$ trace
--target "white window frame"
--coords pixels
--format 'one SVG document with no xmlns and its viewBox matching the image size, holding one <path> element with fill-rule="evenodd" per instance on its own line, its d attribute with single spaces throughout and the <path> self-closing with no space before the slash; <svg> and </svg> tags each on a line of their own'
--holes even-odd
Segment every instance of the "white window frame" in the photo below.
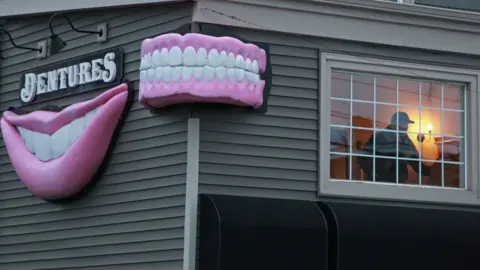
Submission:
<svg viewBox="0 0 480 270">
<path fill-rule="evenodd" d="M 319 181 L 318 196 L 341 196 L 362 198 L 441 203 L 471 205 L 480 204 L 479 193 L 479 145 L 479 101 L 478 88 L 480 76 L 480 70 L 475 70 L 436 66 L 379 59 L 329 53 L 321 53 L 320 61 L 319 135 Z M 348 71 L 353 73 L 358 72 L 407 77 L 414 77 L 418 79 L 462 82 L 467 84 L 466 103 L 466 110 L 465 114 L 467 127 L 467 138 L 465 145 L 468 149 L 465 167 L 467 171 L 467 189 L 460 189 L 425 186 L 403 185 L 354 181 L 339 181 L 330 179 L 330 120 L 331 98 L 331 73 L 332 69 Z"/>
<path fill-rule="evenodd" d="M 396 3 L 405 4 L 414 4 L 414 1 L 416 0 L 395 0 Z M 383 1 L 387 1 L 392 2 L 389 0 L 381 0 Z"/>
</svg>

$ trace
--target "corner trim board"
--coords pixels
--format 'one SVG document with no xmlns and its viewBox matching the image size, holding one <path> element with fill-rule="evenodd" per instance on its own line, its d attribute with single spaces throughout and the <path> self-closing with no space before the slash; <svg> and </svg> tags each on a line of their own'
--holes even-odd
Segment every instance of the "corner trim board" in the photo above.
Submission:
<svg viewBox="0 0 480 270">
<path fill-rule="evenodd" d="M 184 239 L 183 270 L 195 270 L 196 256 L 197 223 L 198 203 L 199 154 L 200 132 L 200 120 L 197 118 L 188 118 L 187 164 L 186 183 L 185 208 Z"/>
</svg>

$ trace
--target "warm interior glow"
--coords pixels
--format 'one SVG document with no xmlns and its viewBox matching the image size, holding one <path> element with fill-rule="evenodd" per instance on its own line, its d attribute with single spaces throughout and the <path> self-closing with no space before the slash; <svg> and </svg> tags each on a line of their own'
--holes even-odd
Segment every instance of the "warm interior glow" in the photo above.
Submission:
<svg viewBox="0 0 480 270">
<path fill-rule="evenodd" d="M 436 134 L 433 130 L 433 125 L 437 126 L 441 126 L 441 119 L 438 119 L 429 113 L 424 112 L 420 121 L 418 109 L 413 109 L 405 108 L 404 110 L 415 123 L 409 126 L 408 132 L 410 138 L 419 152 L 421 151 L 422 159 L 435 160 L 439 157 L 439 150 L 435 142 L 434 136 L 426 133 L 431 133 Z M 417 139 L 417 134 L 425 134 L 425 139 L 421 144 Z M 433 165 L 433 162 L 425 162 L 426 165 Z"/>
</svg>

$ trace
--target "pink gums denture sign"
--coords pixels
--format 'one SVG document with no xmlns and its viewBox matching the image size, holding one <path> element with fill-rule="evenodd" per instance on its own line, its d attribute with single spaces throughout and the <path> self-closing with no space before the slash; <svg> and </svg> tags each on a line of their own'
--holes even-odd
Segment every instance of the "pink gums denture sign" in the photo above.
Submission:
<svg viewBox="0 0 480 270">
<path fill-rule="evenodd" d="M 203 34 L 189 33 L 182 35 L 175 33 L 161 35 L 152 39 L 147 39 L 142 42 L 140 72 L 139 102 L 148 107 L 159 108 L 175 104 L 196 102 L 232 104 L 237 106 L 259 108 L 263 103 L 263 93 L 265 86 L 265 82 L 260 75 L 265 72 L 267 64 L 267 56 L 265 51 L 256 45 L 243 42 L 235 38 L 223 36 L 216 37 Z"/>
<path fill-rule="evenodd" d="M 82 191 L 92 180 L 109 153 L 115 133 L 122 124 L 128 109 L 131 93 L 127 84 L 124 83 L 105 92 L 93 99 L 68 106 L 59 112 L 43 111 L 36 111 L 22 115 L 18 115 L 11 111 L 4 111 L 0 124 L 2 133 L 10 159 L 15 170 L 20 179 L 31 192 L 37 196 L 46 200 L 55 200 L 67 198 L 75 195 Z"/>
</svg>

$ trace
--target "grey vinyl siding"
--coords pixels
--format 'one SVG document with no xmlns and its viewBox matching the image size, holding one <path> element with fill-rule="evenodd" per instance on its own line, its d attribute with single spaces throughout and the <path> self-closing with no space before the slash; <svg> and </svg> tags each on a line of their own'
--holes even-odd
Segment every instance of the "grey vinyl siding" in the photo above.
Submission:
<svg viewBox="0 0 480 270">
<path fill-rule="evenodd" d="M 70 205 L 60 205 L 48 203 L 33 196 L 18 179 L 10 163 L 3 140 L 0 140 L 0 270 L 46 269 L 83 269 L 87 270 L 108 269 L 182 269 L 183 251 L 187 137 L 187 114 L 181 111 L 169 112 L 154 116 L 135 101 L 132 107 L 113 152 L 108 168 L 103 177 L 87 196 Z M 75 26 L 82 29 L 95 29 L 98 22 L 107 21 L 109 28 L 109 41 L 104 44 L 97 44 L 94 36 L 71 32 L 62 17 L 55 19 L 54 31 L 69 43 L 62 52 L 42 60 L 35 60 L 35 53 L 14 48 L 3 38 L 0 49 L 4 59 L 0 61 L 0 110 L 19 105 L 18 92 L 20 73 L 26 69 L 44 65 L 111 47 L 121 46 L 125 52 L 124 77 L 133 82 L 136 101 L 138 97 L 138 87 L 140 44 L 142 40 L 176 28 L 191 21 L 191 4 L 178 4 L 73 13 L 71 17 Z M 36 42 L 48 36 L 48 16 L 8 19 L 6 27 L 11 33 L 16 43 L 28 46 L 36 46 Z M 93 91 L 84 94 L 62 98 L 54 102 L 59 105 L 66 105 L 97 96 L 102 91 Z M 39 104 L 35 107 L 40 107 L 46 104 Z"/>
<path fill-rule="evenodd" d="M 339 40 L 314 38 L 305 36 L 280 34 L 268 31 L 259 31 L 230 28 L 237 34 L 247 39 L 270 44 L 273 79 L 268 104 L 268 112 L 264 114 L 242 113 L 224 113 L 200 112 L 200 158 L 199 193 L 225 194 L 251 196 L 314 200 L 318 200 L 318 126 L 322 123 L 318 120 L 320 97 L 318 55 L 322 52 L 327 52 L 376 58 L 394 60 L 438 66 L 479 69 L 479 57 L 464 54 L 442 53 L 431 51 Z"/>
<path fill-rule="evenodd" d="M 288 45 L 262 37 L 262 34 L 245 31 L 239 34 L 250 40 L 270 43 L 272 69 L 273 75 L 271 92 L 268 101 L 268 112 L 264 114 L 240 113 L 201 113 L 200 132 L 200 159 L 199 192 L 244 195 L 252 196 L 303 199 L 314 199 L 317 191 L 318 121 L 318 50 L 312 47 Z"/>
</svg>

